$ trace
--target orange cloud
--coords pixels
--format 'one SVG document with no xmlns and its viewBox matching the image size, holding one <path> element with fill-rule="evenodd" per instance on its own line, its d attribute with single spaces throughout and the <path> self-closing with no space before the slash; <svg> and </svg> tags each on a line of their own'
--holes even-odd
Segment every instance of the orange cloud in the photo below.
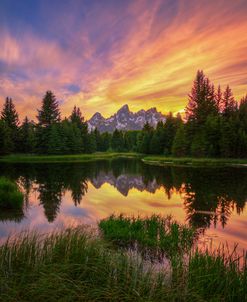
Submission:
<svg viewBox="0 0 247 302">
<path fill-rule="evenodd" d="M 36 109 L 40 104 L 42 96 L 47 89 L 52 89 L 61 101 L 61 108 L 64 115 L 68 115 L 72 109 L 74 104 L 81 107 L 87 119 L 95 112 L 99 111 L 107 116 L 113 113 L 124 104 L 128 102 L 132 110 L 146 109 L 155 106 L 162 112 L 179 112 L 186 106 L 188 93 L 197 70 L 202 69 L 216 85 L 220 83 L 223 86 L 230 85 L 238 99 L 247 93 L 246 69 L 247 65 L 247 21 L 246 17 L 247 6 L 245 1 L 182 1 L 153 1 L 151 6 L 150 1 L 136 1 L 126 5 L 126 11 L 108 11 L 102 6 L 88 15 L 95 17 L 93 25 L 87 21 L 78 28 L 73 30 L 74 21 L 69 14 L 68 23 L 72 26 L 66 29 L 69 47 L 65 47 L 60 41 L 34 35 L 31 31 L 27 31 L 18 39 L 7 31 L 0 32 L 3 46 L 0 50 L 0 61 L 5 62 L 5 70 L 0 73 L 0 105 L 6 95 L 12 95 L 22 116 L 27 114 L 34 118 Z M 75 91 L 67 88 L 72 84 L 79 88 Z M 24 77 L 18 76 L 18 72 L 24 73 Z"/>
</svg>

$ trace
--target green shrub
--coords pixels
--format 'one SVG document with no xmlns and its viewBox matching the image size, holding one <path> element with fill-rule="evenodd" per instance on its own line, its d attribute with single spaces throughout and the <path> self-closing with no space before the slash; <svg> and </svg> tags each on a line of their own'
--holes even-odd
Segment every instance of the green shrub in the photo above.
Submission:
<svg viewBox="0 0 247 302">
<path fill-rule="evenodd" d="M 10 180 L 4 177 L 0 177 L 0 208 L 13 209 L 20 209 L 22 208 L 23 200 L 23 195 L 16 184 Z"/>
</svg>

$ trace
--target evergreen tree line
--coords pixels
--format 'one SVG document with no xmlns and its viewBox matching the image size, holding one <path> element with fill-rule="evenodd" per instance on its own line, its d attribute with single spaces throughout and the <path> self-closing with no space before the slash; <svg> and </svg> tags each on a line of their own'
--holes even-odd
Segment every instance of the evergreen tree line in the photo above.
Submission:
<svg viewBox="0 0 247 302">
<path fill-rule="evenodd" d="M 235 99 L 229 86 L 223 91 L 220 86 L 216 89 L 202 71 L 198 71 L 185 110 L 185 116 L 184 120 L 180 115 L 174 116 L 170 112 L 166 117 L 166 122 L 159 122 L 155 129 L 146 123 L 141 131 L 122 131 L 117 129 L 112 133 L 101 133 L 96 129 L 90 132 L 79 108 L 75 106 L 70 116 L 62 120 L 57 100 L 51 91 L 47 91 L 43 99 L 41 108 L 38 112 L 36 123 L 25 118 L 21 125 L 12 99 L 7 97 L 1 113 L 0 126 L 0 155 L 12 153 L 64 154 L 89 153 L 97 151 L 111 151 L 126 152 L 131 151 L 148 154 L 160 154 L 176 156 L 215 157 L 236 157 L 240 158 L 247 157 L 247 95 L 238 103 Z"/>
</svg>

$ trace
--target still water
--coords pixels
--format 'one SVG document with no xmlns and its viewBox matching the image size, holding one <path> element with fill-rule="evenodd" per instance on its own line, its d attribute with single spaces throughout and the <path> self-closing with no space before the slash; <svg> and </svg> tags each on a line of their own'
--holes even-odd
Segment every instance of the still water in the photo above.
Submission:
<svg viewBox="0 0 247 302">
<path fill-rule="evenodd" d="M 0 175 L 16 180 L 26 196 L 22 212 L 0 211 L 0 240 L 3 241 L 11 234 L 28 229 L 46 232 L 57 228 L 80 224 L 96 224 L 100 219 L 108 216 L 113 213 L 125 213 L 131 215 L 148 215 L 152 214 L 171 215 L 180 222 L 191 224 L 201 231 L 201 244 L 209 243 L 213 246 L 228 242 L 230 247 L 237 243 L 238 249 L 247 248 L 247 212 L 246 208 L 247 194 L 247 168 L 208 168 L 158 167 L 145 164 L 138 160 L 116 160 L 112 161 L 102 161 L 80 164 L 76 163 L 62 164 L 0 164 Z"/>
</svg>

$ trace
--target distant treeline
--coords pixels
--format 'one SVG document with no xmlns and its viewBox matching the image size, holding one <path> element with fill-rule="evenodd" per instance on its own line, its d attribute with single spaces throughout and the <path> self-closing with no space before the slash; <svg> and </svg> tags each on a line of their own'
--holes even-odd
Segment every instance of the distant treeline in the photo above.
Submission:
<svg viewBox="0 0 247 302">
<path fill-rule="evenodd" d="M 62 120 L 57 100 L 51 91 L 47 91 L 42 101 L 42 105 L 37 114 L 37 123 L 30 121 L 26 117 L 21 125 L 12 99 L 7 97 L 1 113 L 0 126 L 0 154 L 21 153 L 56 154 L 91 153 L 97 151 L 133 151 L 148 154 L 160 154 L 176 156 L 215 157 L 234 157 L 239 158 L 247 157 L 247 95 L 238 103 L 234 98 L 229 85 L 223 92 L 220 86 L 216 89 L 202 71 L 198 71 L 189 97 L 188 104 L 185 109 L 185 116 L 184 120 L 180 115 L 174 116 L 170 113 L 166 117 L 166 123 L 159 122 L 155 129 L 147 123 L 141 131 L 121 131 L 116 129 L 113 133 L 101 133 L 96 129 L 90 132 L 80 110 L 75 106 L 70 116 Z"/>
</svg>

